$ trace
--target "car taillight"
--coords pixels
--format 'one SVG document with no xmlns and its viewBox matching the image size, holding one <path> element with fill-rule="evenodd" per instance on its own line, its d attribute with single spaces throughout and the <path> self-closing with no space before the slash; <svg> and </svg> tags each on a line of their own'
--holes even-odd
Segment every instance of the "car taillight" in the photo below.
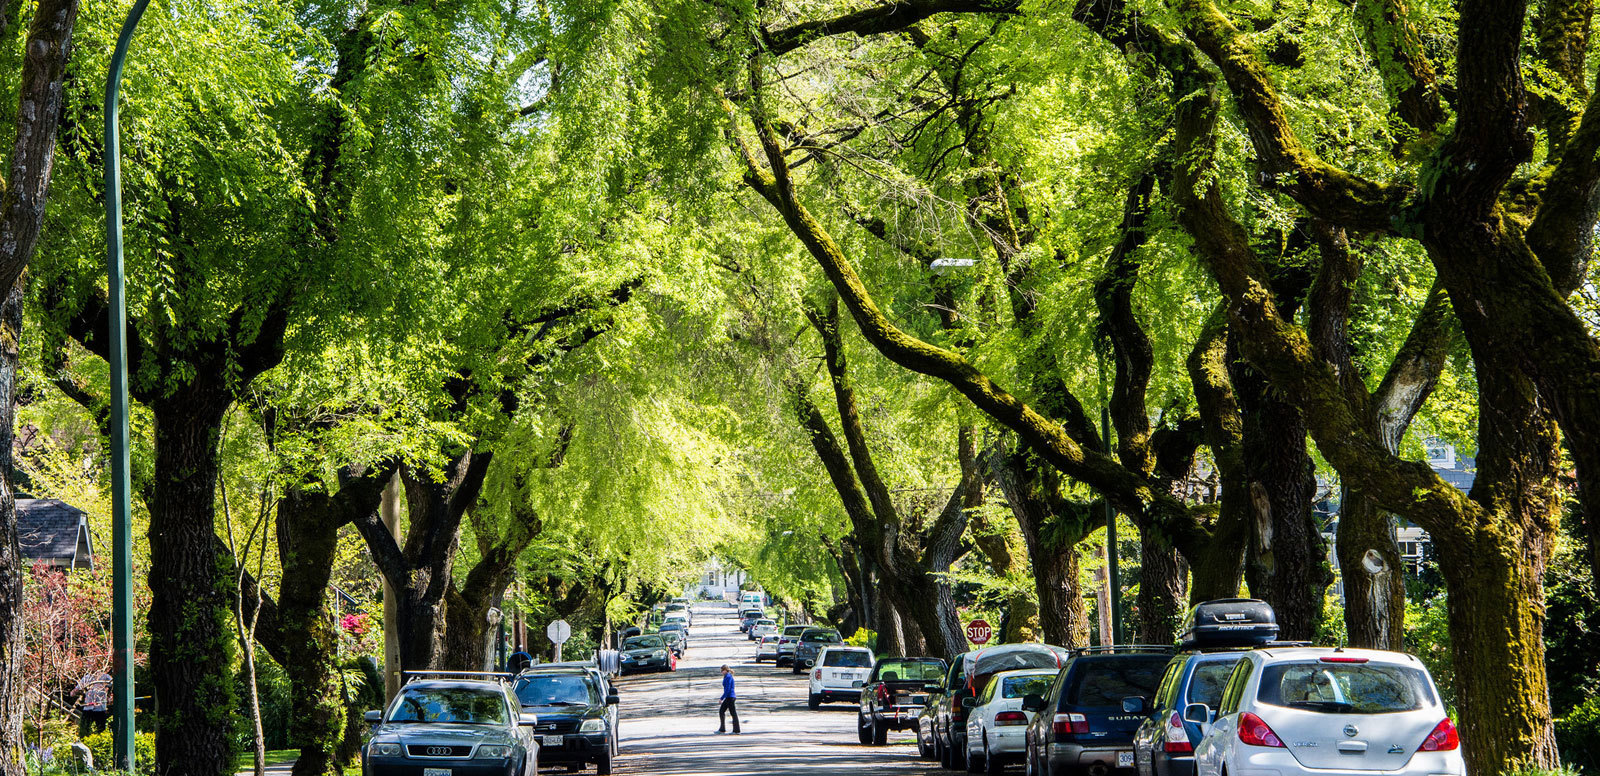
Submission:
<svg viewBox="0 0 1600 776">
<path fill-rule="evenodd" d="M 1424 740 L 1417 751 L 1452 751 L 1459 748 L 1459 735 L 1457 729 L 1450 719 L 1446 718 L 1440 722 Z"/>
<path fill-rule="evenodd" d="M 1369 658 L 1359 657 L 1337 656 L 1327 656 L 1319 658 L 1319 662 L 1328 663 L 1338 663 L 1361 664 L 1369 662 Z"/>
<path fill-rule="evenodd" d="M 818 680 L 822 680 L 822 672 L 819 668 L 814 671 L 813 678 Z"/>
<path fill-rule="evenodd" d="M 1284 744 L 1274 731 L 1259 717 L 1249 712 L 1245 712 L 1240 715 L 1238 723 L 1238 736 L 1240 741 L 1249 745 L 1263 747 L 1284 748 Z"/>
<path fill-rule="evenodd" d="M 880 683 L 877 687 L 876 694 L 881 703 L 890 703 L 890 693 L 888 687 Z"/>
<path fill-rule="evenodd" d="M 1188 754 L 1193 752 L 1193 747 L 1189 739 L 1182 719 L 1179 714 L 1173 712 L 1164 728 L 1164 751 L 1168 753 Z"/>
<path fill-rule="evenodd" d="M 1058 739 L 1064 736 L 1086 734 L 1090 732 L 1087 718 L 1084 714 L 1070 713 L 1066 714 L 1055 714 L 1053 722 L 1053 730 Z"/>
<path fill-rule="evenodd" d="M 1003 711 L 996 714 L 994 722 L 995 726 L 1007 726 L 1026 725 L 1028 720 L 1024 713 L 1019 711 Z"/>
</svg>

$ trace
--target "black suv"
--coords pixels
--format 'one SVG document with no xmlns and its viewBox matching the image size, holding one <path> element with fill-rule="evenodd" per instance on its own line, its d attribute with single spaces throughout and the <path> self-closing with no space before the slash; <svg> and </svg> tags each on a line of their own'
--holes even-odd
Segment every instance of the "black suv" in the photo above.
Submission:
<svg viewBox="0 0 1600 776">
<path fill-rule="evenodd" d="M 1194 776 L 1194 746 L 1199 743 L 1201 733 L 1199 724 L 1183 720 L 1183 712 L 1188 703 L 1204 703 L 1211 709 L 1219 706 L 1222 693 L 1240 657 L 1238 652 L 1188 653 L 1173 658 L 1168 664 L 1147 713 L 1134 738 L 1135 761 L 1139 776 Z"/>
<path fill-rule="evenodd" d="M 1172 657 L 1170 648 L 1118 646 L 1078 650 L 1061 670 L 1046 696 L 1027 696 L 1022 708 L 1035 713 L 1026 731 L 1026 756 L 1028 772 L 1050 776 L 1083 772 L 1114 772 L 1131 776 L 1135 768 L 1133 737 Z"/>
<path fill-rule="evenodd" d="M 843 644 L 843 640 L 839 632 L 830 628 L 813 628 L 802 632 L 795 646 L 795 653 L 792 662 L 792 673 L 800 674 L 812 667 L 822 649 L 831 645 Z"/>
<path fill-rule="evenodd" d="M 538 667 L 523 672 L 517 676 L 513 689 L 524 713 L 537 715 L 534 732 L 539 742 L 539 760 L 541 767 L 551 764 L 564 764 L 572 768 L 581 768 L 593 763 L 597 774 L 610 774 L 616 748 L 610 708 L 618 703 L 618 697 L 603 686 L 592 671 L 578 667 Z"/>
</svg>

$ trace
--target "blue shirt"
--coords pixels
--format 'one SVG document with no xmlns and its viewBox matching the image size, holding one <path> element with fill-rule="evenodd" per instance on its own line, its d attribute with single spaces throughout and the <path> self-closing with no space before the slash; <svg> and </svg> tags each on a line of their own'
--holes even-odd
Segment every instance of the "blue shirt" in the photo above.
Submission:
<svg viewBox="0 0 1600 776">
<path fill-rule="evenodd" d="M 722 680 L 723 688 L 722 699 L 732 699 L 736 698 L 734 686 L 734 676 L 730 673 L 724 673 Z"/>
</svg>

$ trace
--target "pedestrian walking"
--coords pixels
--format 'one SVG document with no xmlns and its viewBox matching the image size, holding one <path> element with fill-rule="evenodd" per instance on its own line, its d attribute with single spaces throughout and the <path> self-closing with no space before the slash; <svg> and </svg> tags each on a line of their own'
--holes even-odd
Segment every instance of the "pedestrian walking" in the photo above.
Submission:
<svg viewBox="0 0 1600 776">
<path fill-rule="evenodd" d="M 732 714 L 732 733 L 736 735 L 740 734 L 740 724 L 736 706 L 735 682 L 731 668 L 724 664 L 721 668 L 722 674 L 722 694 L 718 712 L 719 718 L 719 725 L 718 734 L 726 733 L 726 716 Z"/>
<path fill-rule="evenodd" d="M 79 721 L 79 738 L 86 737 L 92 732 L 102 732 L 107 728 L 109 719 L 109 700 L 112 678 L 103 668 L 91 671 L 80 679 L 73 690 L 70 697 L 75 698 L 82 696 L 83 700 Z"/>
</svg>

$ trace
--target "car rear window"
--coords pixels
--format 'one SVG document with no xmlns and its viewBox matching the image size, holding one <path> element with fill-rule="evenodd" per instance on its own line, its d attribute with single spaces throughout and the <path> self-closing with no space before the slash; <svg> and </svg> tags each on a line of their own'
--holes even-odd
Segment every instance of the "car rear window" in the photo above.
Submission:
<svg viewBox="0 0 1600 776">
<path fill-rule="evenodd" d="M 862 651 L 844 651 L 830 650 L 825 657 L 823 665 L 833 667 L 870 668 L 872 664 L 870 655 Z"/>
<path fill-rule="evenodd" d="M 878 663 L 878 681 L 906 681 L 937 682 L 941 680 L 945 667 L 941 661 L 884 659 Z"/>
<path fill-rule="evenodd" d="M 599 699 L 593 683 L 587 676 L 567 674 L 526 676 L 518 681 L 515 691 L 521 706 L 561 706 L 594 704 Z"/>
<path fill-rule="evenodd" d="M 1268 665 L 1263 671 L 1257 699 L 1264 704 L 1340 714 L 1372 714 L 1413 711 L 1435 703 L 1431 685 L 1423 671 L 1406 666 L 1364 663 L 1303 662 Z"/>
<path fill-rule="evenodd" d="M 1055 678 L 1055 674 L 1043 674 L 1031 676 L 1006 677 L 1001 688 L 1003 698 L 1022 698 L 1031 695 L 1043 696 L 1048 694 L 1051 685 Z"/>
<path fill-rule="evenodd" d="M 1214 709 L 1219 707 L 1222 694 L 1237 663 L 1237 659 L 1201 663 L 1195 667 L 1189 686 L 1187 703 L 1202 703 Z"/>
<path fill-rule="evenodd" d="M 506 724 L 506 703 L 503 695 L 497 691 L 477 690 L 461 688 L 435 687 L 414 688 L 405 689 L 393 708 L 389 722 L 496 724 Z"/>
<path fill-rule="evenodd" d="M 788 626 L 783 630 L 783 635 L 788 636 L 797 636 L 805 631 L 810 626 L 801 625 L 797 626 Z"/>
<path fill-rule="evenodd" d="M 801 639 L 803 642 L 814 643 L 842 643 L 842 639 L 838 633 L 830 631 L 813 631 L 803 633 Z"/>
<path fill-rule="evenodd" d="M 1064 706 L 1093 707 L 1120 707 L 1123 699 L 1129 696 L 1153 697 L 1169 658 L 1164 656 L 1112 657 L 1082 658 L 1074 671 L 1072 683 L 1063 697 Z"/>
</svg>

